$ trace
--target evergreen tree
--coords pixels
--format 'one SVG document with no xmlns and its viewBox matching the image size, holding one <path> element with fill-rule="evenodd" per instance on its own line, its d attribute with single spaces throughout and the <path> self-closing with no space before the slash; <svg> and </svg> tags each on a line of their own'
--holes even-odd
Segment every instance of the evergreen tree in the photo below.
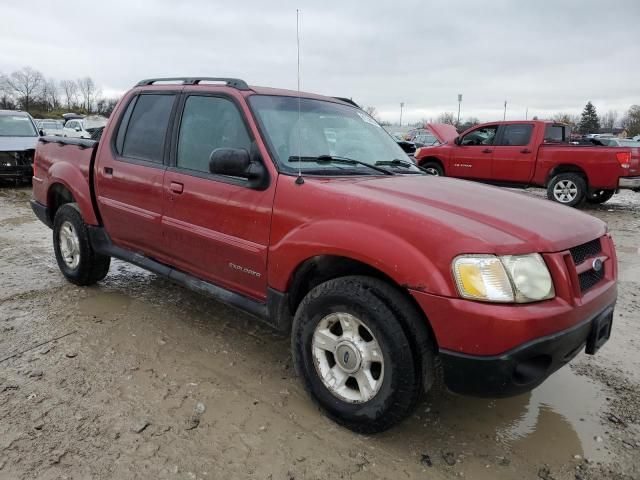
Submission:
<svg viewBox="0 0 640 480">
<path fill-rule="evenodd" d="M 586 105 L 582 113 L 578 128 L 579 132 L 583 134 L 594 133 L 598 133 L 600 129 L 600 125 L 598 116 L 595 108 L 593 104 L 589 101 Z"/>
</svg>

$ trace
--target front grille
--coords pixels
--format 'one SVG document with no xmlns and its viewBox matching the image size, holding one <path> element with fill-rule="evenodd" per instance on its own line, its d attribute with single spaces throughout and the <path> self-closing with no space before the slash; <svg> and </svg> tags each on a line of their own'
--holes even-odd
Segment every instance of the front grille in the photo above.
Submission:
<svg viewBox="0 0 640 480">
<path fill-rule="evenodd" d="M 604 278 L 604 268 L 598 271 L 592 270 L 586 271 L 578 275 L 579 283 L 581 292 L 584 292 L 594 286 Z"/>
<path fill-rule="evenodd" d="M 579 265 L 586 259 L 590 257 L 598 255 L 602 251 L 600 239 L 599 238 L 586 243 L 575 247 L 570 249 L 570 253 L 576 266 Z"/>
</svg>

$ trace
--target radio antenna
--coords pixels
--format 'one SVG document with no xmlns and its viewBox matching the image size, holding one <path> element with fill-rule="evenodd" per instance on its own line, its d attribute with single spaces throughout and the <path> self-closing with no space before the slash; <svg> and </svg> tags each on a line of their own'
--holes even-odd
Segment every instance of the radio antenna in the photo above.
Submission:
<svg viewBox="0 0 640 480">
<path fill-rule="evenodd" d="M 300 31 L 299 22 L 300 14 L 299 9 L 296 9 L 296 28 L 297 50 L 297 82 L 298 104 L 298 119 L 297 123 L 298 149 L 298 176 L 295 183 L 301 186 L 304 182 L 301 171 L 301 103 L 300 80 L 301 82 L 300 73 Z"/>
</svg>

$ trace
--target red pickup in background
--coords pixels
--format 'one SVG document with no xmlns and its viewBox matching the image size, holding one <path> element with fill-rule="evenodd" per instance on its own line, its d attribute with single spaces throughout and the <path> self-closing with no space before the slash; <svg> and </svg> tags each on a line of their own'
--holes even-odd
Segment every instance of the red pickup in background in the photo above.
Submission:
<svg viewBox="0 0 640 480">
<path fill-rule="evenodd" d="M 482 124 L 459 134 L 453 125 L 437 124 L 427 124 L 429 128 L 440 141 L 441 145 L 419 148 L 414 155 L 418 164 L 428 169 L 431 174 L 461 178 L 508 186 L 534 186 L 547 188 L 547 198 L 566 205 L 576 206 L 585 201 L 591 203 L 605 203 L 619 189 L 640 190 L 640 148 L 624 147 L 607 147 L 569 144 L 571 127 L 549 121 L 503 121 Z"/>
</svg>

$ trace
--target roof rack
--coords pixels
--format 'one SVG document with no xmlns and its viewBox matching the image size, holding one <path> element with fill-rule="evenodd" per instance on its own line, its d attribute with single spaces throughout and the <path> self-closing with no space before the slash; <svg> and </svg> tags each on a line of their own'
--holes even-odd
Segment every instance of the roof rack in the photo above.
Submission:
<svg viewBox="0 0 640 480">
<path fill-rule="evenodd" d="M 360 106 L 355 102 L 352 99 L 343 97 L 332 97 L 334 98 L 350 104 L 356 107 L 360 108 Z"/>
<path fill-rule="evenodd" d="M 182 82 L 183 85 L 196 85 L 204 81 L 210 81 L 223 82 L 228 86 L 241 90 L 250 90 L 248 85 L 243 79 L 220 77 L 170 77 L 166 78 L 161 78 L 147 79 L 139 81 L 135 86 L 147 86 L 152 85 L 157 82 Z"/>
</svg>

